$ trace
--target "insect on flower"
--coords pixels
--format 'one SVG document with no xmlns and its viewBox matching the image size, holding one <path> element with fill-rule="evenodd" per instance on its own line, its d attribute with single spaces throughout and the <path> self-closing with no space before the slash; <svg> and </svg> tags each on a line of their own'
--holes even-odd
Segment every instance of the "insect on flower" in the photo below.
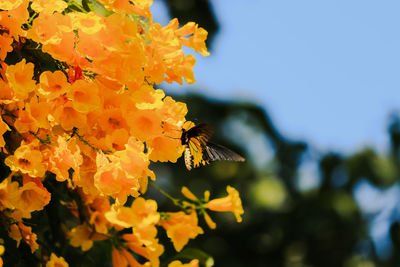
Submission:
<svg viewBox="0 0 400 267">
<path fill-rule="evenodd" d="M 210 125 L 203 123 L 200 124 L 196 125 L 189 129 L 188 130 L 182 129 L 181 141 L 182 145 L 186 145 L 184 156 L 185 164 L 188 170 L 205 165 L 212 161 L 220 161 L 224 160 L 241 162 L 245 161 L 245 158 L 225 147 L 221 145 L 215 144 L 208 141 L 214 133 L 213 129 Z"/>
</svg>

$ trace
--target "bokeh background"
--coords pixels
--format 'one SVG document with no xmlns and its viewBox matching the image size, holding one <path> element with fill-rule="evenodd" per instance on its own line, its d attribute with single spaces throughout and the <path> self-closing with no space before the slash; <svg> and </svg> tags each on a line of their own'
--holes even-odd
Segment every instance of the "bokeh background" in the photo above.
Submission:
<svg viewBox="0 0 400 267">
<path fill-rule="evenodd" d="M 400 121 L 398 113 L 400 106 L 400 37 L 398 33 L 400 22 L 400 1 L 334 1 L 196 0 L 155 0 L 152 10 L 156 22 L 166 25 L 171 17 L 178 17 L 182 24 L 188 21 L 196 21 L 209 32 L 208 46 L 212 56 L 203 58 L 198 54 L 195 70 L 197 83 L 193 85 L 160 85 L 167 93 L 188 104 L 189 109 L 188 120 L 210 123 L 216 131 L 213 141 L 233 149 L 248 158 L 245 163 L 219 162 L 187 172 L 181 158 L 177 164 L 157 164 L 152 167 L 158 175 L 157 184 L 171 194 L 179 195 L 180 186 L 186 185 L 199 196 L 209 188 L 213 197 L 224 196 L 227 183 L 240 190 L 245 211 L 243 222 L 237 225 L 232 214 L 214 214 L 217 228 L 191 242 L 189 246 L 198 247 L 215 258 L 215 266 L 230 266 L 351 267 L 400 266 Z M 156 191 L 149 190 L 162 203 L 160 210 L 173 205 Z M 202 222 L 203 229 L 208 227 Z"/>
</svg>

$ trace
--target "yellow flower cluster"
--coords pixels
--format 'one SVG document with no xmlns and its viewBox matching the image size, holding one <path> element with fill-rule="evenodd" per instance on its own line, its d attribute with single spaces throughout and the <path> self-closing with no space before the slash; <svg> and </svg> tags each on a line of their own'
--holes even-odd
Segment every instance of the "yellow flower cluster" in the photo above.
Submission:
<svg viewBox="0 0 400 267">
<path fill-rule="evenodd" d="M 10 238 L 16 239 L 18 247 L 22 239 L 30 246 L 32 253 L 38 250 L 37 235 L 24 223 L 24 219 L 30 219 L 32 212 L 41 210 L 50 202 L 51 194 L 43 185 L 44 180 L 53 177 L 60 182 L 67 182 L 69 190 L 77 192 L 86 211 L 83 222 L 75 202 L 65 204 L 80 223 L 66 232 L 71 245 L 85 251 L 91 249 L 94 241 L 109 239 L 112 234 L 124 229 L 131 229 L 120 236 L 119 243 L 113 243 L 112 258 L 114 266 L 159 266 L 159 258 L 164 250 L 157 237 L 159 227 L 165 228 L 177 251 L 181 250 L 189 240 L 204 232 L 198 225 L 196 208 L 174 213 L 160 213 L 154 200 L 146 200 L 140 196 L 147 190 L 148 178 L 155 180 L 155 174 L 148 168 L 151 161 L 176 162 L 184 149 L 177 135 L 181 132 L 187 110 L 186 104 L 175 101 L 153 86 L 162 82 L 195 83 L 192 69 L 195 63 L 194 55 L 184 55 L 182 46 L 186 46 L 204 55 L 208 55 L 205 43 L 207 32 L 192 21 L 181 27 L 175 18 L 165 27 L 153 22 L 150 8 L 152 0 L 98 0 L 108 11 L 107 15 L 87 10 L 72 1 L 52 0 L 2 0 L 0 4 L 0 148 L 12 173 L 0 183 L 0 211 Z M 200 203 L 205 218 L 211 228 L 216 226 L 204 210 L 233 211 L 238 220 L 243 212 L 237 191 L 228 187 L 229 197 Z M 26 58 L 18 52 L 25 46 L 51 58 L 53 67 L 43 66 L 31 58 Z M 45 266 L 68 266 L 66 261 L 52 253 Z M 183 265 L 177 260 L 170 266 L 198 266 L 198 261 L 194 260 L 189 264 Z M 19 60 L 11 64 L 7 57 L 10 53 L 18 55 Z M 139 263 L 133 254 L 140 255 L 148 263 Z M 135 198 L 131 204 L 125 204 L 129 196 Z M 190 200 L 196 203 L 197 199 L 193 194 Z"/>
</svg>

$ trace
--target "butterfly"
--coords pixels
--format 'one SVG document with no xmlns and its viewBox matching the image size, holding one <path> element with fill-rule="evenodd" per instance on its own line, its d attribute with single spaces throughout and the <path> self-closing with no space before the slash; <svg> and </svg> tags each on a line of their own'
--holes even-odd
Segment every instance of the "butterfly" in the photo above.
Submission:
<svg viewBox="0 0 400 267">
<path fill-rule="evenodd" d="M 223 160 L 244 162 L 245 158 L 225 147 L 221 145 L 215 144 L 208 141 L 214 133 L 213 129 L 210 125 L 203 123 L 191 127 L 189 130 L 182 129 L 181 141 L 182 145 L 186 145 L 184 156 L 185 164 L 187 169 L 190 170 L 197 167 L 203 166 L 213 161 L 219 161 Z"/>
</svg>

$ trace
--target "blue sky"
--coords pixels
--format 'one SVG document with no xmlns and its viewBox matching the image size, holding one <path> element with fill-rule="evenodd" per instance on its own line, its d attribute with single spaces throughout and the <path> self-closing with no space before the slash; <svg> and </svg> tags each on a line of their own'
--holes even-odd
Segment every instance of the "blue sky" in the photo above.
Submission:
<svg viewBox="0 0 400 267">
<path fill-rule="evenodd" d="M 314 147 L 323 150 L 329 149 L 352 152 L 366 145 L 371 145 L 380 149 L 389 145 L 386 132 L 389 113 L 394 110 L 400 110 L 400 15 L 400 1 L 337 0 L 333 1 L 307 0 L 277 1 L 255 0 L 250 1 L 236 0 L 210 0 L 220 25 L 220 30 L 214 41 L 210 56 L 205 58 L 198 54 L 195 70 L 196 84 L 187 89 L 222 99 L 247 99 L 263 105 L 268 111 L 279 130 L 286 136 L 310 141 Z M 163 5 L 156 0 L 153 9 L 155 21 L 165 25 L 168 21 Z M 173 91 L 181 91 L 188 87 L 175 85 Z"/>
</svg>

